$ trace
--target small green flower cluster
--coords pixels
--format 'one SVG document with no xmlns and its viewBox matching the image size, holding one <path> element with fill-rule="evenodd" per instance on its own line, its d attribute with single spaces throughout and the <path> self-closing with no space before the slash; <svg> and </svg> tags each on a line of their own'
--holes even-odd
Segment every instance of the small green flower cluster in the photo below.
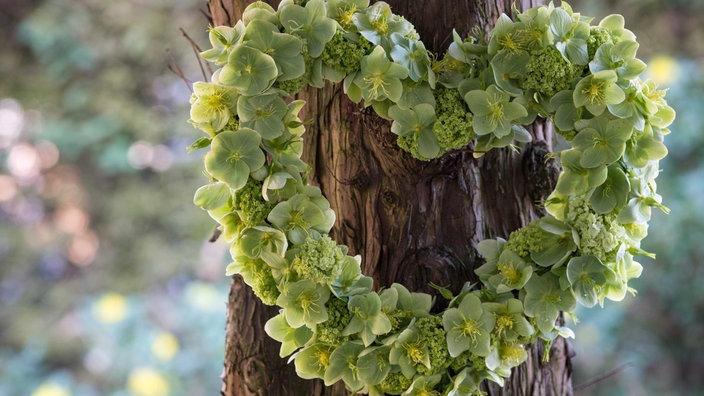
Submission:
<svg viewBox="0 0 704 396">
<path fill-rule="evenodd" d="M 638 45 L 620 15 L 609 16 L 595 26 L 564 3 L 533 8 L 517 15 L 516 22 L 502 14 L 488 38 L 455 38 L 442 58 L 433 62 L 410 22 L 392 13 L 388 3 L 365 0 L 283 0 L 277 10 L 262 2 L 252 3 L 235 26 L 210 29 L 211 48 L 201 55 L 219 67 L 209 82 L 196 82 L 191 102 L 191 124 L 208 134 L 191 145 L 192 149 L 211 147 L 203 160 L 210 183 L 197 190 L 193 201 L 219 223 L 233 260 L 226 274 L 240 274 L 264 303 L 281 307 L 279 314 L 266 323 L 266 332 L 281 343 L 280 356 L 291 356 L 301 378 L 321 378 L 328 385 L 342 380 L 350 391 L 372 394 L 431 394 L 459 396 L 481 394 L 480 383 L 486 379 L 500 384 L 528 357 L 524 346 L 541 339 L 549 343 L 557 336 L 571 336 L 570 329 L 554 326 L 560 311 L 572 312 L 578 302 L 588 308 L 607 299 L 620 301 L 629 289 L 627 281 L 640 275 L 641 267 L 633 258 L 647 253 L 639 249 L 653 207 L 666 210 L 655 188 L 659 160 L 668 153 L 662 142 L 675 115 L 654 83 L 638 78 L 646 65 L 635 57 Z M 374 292 L 372 279 L 361 274 L 361 258 L 352 256 L 328 236 L 336 217 L 322 193 L 305 179 L 310 166 L 301 160 L 304 126 L 298 115 L 305 102 L 289 99 L 305 85 L 321 87 L 328 81 L 341 84 L 351 100 L 372 106 L 380 116 L 392 120 L 391 131 L 398 136 L 398 145 L 423 161 L 466 146 L 475 138 L 474 155 L 532 139 L 524 127 L 539 116 L 551 119 L 572 146 L 559 154 L 563 168 L 554 191 L 544 205 L 550 214 L 511 234 L 508 239 L 483 240 L 477 248 L 487 262 L 476 270 L 482 288 L 468 284 L 456 297 L 445 291 L 450 304 L 443 312 L 431 315 L 432 299 L 428 294 L 411 292 L 398 283 Z"/>
</svg>

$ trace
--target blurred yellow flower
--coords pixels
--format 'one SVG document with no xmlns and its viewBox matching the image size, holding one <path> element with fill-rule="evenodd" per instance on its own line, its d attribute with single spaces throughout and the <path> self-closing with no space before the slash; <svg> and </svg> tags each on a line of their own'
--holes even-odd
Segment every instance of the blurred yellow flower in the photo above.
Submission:
<svg viewBox="0 0 704 396">
<path fill-rule="evenodd" d="M 93 313 L 97 320 L 103 323 L 116 323 L 124 320 L 128 312 L 128 301 L 123 295 L 116 293 L 105 293 L 93 304 Z"/>
<path fill-rule="evenodd" d="M 148 367 L 138 367 L 130 373 L 128 381 L 128 389 L 133 396 L 166 396 L 169 392 L 169 385 L 165 377 L 153 369 Z"/>
<path fill-rule="evenodd" d="M 179 349 L 179 343 L 176 337 L 172 334 L 168 332 L 160 332 L 155 338 L 151 346 L 152 353 L 161 360 L 166 361 L 170 360 L 178 353 Z"/>
<path fill-rule="evenodd" d="M 55 383 L 45 383 L 38 387 L 30 396 L 70 396 L 70 392 L 63 387 Z"/>
<path fill-rule="evenodd" d="M 186 295 L 189 302 L 195 307 L 203 311 L 210 312 L 216 311 L 222 308 L 225 304 L 223 296 L 210 284 L 203 282 L 192 282 L 186 290 Z"/>
<path fill-rule="evenodd" d="M 652 58 L 648 63 L 648 67 L 647 72 L 650 78 L 659 86 L 670 84 L 677 79 L 680 73 L 680 69 L 677 60 L 670 56 L 666 55 L 659 55 Z"/>
</svg>

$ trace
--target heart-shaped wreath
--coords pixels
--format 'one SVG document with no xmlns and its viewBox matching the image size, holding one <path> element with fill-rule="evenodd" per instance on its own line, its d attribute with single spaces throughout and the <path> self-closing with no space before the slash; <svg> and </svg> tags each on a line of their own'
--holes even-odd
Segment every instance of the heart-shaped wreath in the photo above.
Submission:
<svg viewBox="0 0 704 396">
<path fill-rule="evenodd" d="M 664 209 L 655 186 L 659 160 L 668 153 L 662 141 L 675 114 L 653 82 L 638 78 L 647 66 L 635 56 L 638 45 L 619 14 L 608 16 L 595 26 L 563 2 L 561 7 L 541 6 L 516 14 L 516 22 L 502 14 L 489 36 L 461 38 L 457 33 L 443 58 L 432 59 L 410 23 L 390 10 L 384 1 L 369 5 L 369 0 L 283 0 L 277 10 L 260 1 L 249 6 L 235 27 L 220 26 L 210 29 L 211 48 L 200 55 L 220 67 L 209 82 L 196 82 L 191 102 L 191 123 L 210 135 L 194 142 L 193 149 L 211 146 L 203 161 L 211 182 L 196 191 L 194 202 L 219 222 L 223 237 L 232 244 L 227 275 L 240 274 L 264 303 L 281 307 L 280 314 L 266 323 L 266 332 L 281 343 L 281 357 L 292 355 L 299 377 L 323 379 L 328 386 L 342 379 L 350 391 L 374 394 L 418 394 L 471 395 L 480 393 L 479 383 L 487 378 L 500 384 L 526 357 L 525 344 L 571 334 L 571 330 L 554 325 L 560 311 L 573 312 L 577 302 L 589 308 L 607 299 L 620 301 L 629 290 L 627 281 L 640 275 L 642 267 L 633 256 L 649 255 L 638 247 L 645 236 L 652 206 Z M 442 289 L 450 305 L 440 314 L 431 314 L 431 295 L 412 292 L 399 284 L 374 292 L 371 278 L 360 273 L 360 257 L 353 257 L 327 235 L 336 218 L 321 190 L 306 183 L 307 164 L 301 160 L 304 124 L 297 115 L 305 102 L 286 99 L 308 85 L 321 88 L 327 81 L 342 83 L 349 99 L 372 106 L 381 117 L 390 119 L 399 146 L 424 161 L 474 142 L 474 155 L 532 139 L 524 127 L 539 117 L 549 119 L 571 147 L 558 153 L 563 169 L 545 207 L 550 214 L 512 233 L 508 240 L 483 240 L 477 247 L 487 262 L 475 271 L 482 285 L 467 284 L 456 297 Z"/>
</svg>

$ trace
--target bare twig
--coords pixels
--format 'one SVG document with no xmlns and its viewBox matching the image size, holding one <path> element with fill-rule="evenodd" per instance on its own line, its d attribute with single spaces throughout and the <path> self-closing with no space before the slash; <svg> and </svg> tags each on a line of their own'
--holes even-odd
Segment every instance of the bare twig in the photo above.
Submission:
<svg viewBox="0 0 704 396">
<path fill-rule="evenodd" d="M 584 382 L 573 387 L 574 391 L 582 390 L 597 383 L 607 379 L 617 374 L 633 364 L 629 362 L 625 362 L 614 368 L 601 374 L 594 377 Z"/>
<path fill-rule="evenodd" d="M 169 58 L 169 63 L 167 67 L 169 71 L 170 71 L 182 80 L 183 80 L 186 85 L 191 92 L 193 92 L 191 86 L 191 82 L 186 78 L 185 74 L 178 64 L 175 58 L 169 49 L 166 50 Z"/>
<path fill-rule="evenodd" d="M 206 81 L 208 80 L 208 76 L 205 71 L 200 55 L 202 51 L 200 47 L 195 42 L 186 32 L 183 28 L 179 28 L 182 34 L 189 42 L 195 54 L 204 79 Z M 206 64 L 209 74 L 212 74 L 213 72 L 209 65 Z"/>
</svg>

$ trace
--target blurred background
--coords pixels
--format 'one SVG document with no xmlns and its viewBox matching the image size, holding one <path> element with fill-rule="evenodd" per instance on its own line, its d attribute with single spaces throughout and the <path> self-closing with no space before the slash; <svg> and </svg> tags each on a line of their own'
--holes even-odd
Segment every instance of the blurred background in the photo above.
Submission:
<svg viewBox="0 0 704 396">
<path fill-rule="evenodd" d="M 226 247 L 206 242 L 214 228 L 207 215 L 191 204 L 191 195 L 206 179 L 200 172 L 200 152 L 188 155 L 186 147 L 201 134 L 187 124 L 189 89 L 177 73 L 192 82 L 203 78 L 191 46 L 180 28 L 202 47 L 207 45 L 204 1 L 191 0 L 0 0 L 0 395 L 63 396 L 119 395 L 123 396 L 217 395 L 223 356 L 225 305 L 228 281 L 224 274 Z M 613 12 L 622 13 L 642 44 L 638 56 L 649 63 L 648 75 L 669 90 L 667 99 L 679 114 L 666 141 L 671 153 L 663 163 L 658 189 L 673 212 L 669 215 L 655 214 L 644 248 L 657 253 L 658 261 L 644 260 L 644 275 L 633 284 L 640 294 L 620 304 L 607 303 L 605 309 L 581 310 L 576 331 L 575 383 L 581 395 L 704 395 L 704 265 L 704 176 L 704 1 L 586 0 L 571 3 L 576 10 L 599 19 Z"/>
</svg>

